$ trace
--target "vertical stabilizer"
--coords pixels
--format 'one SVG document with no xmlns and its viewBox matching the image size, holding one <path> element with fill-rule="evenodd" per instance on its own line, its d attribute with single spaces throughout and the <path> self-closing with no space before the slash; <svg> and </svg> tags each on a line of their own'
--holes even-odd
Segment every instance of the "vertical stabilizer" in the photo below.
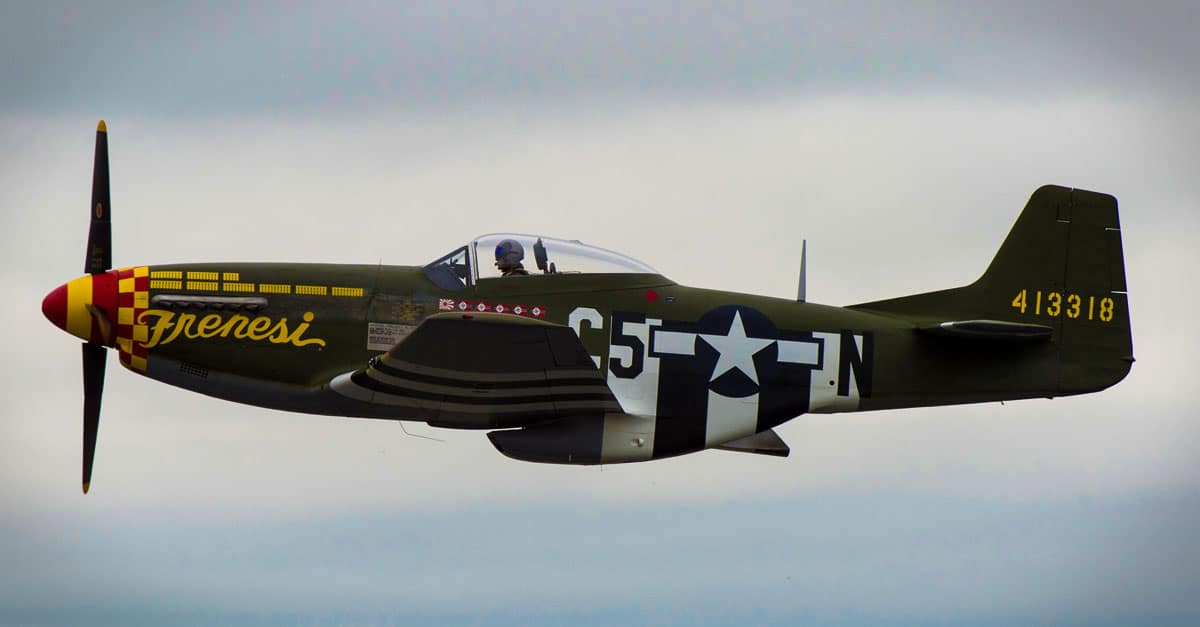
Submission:
<svg viewBox="0 0 1200 627">
<path fill-rule="evenodd" d="M 920 328 L 958 321 L 1017 323 L 1051 328 L 1047 339 L 1057 347 L 1057 381 L 1043 380 L 1047 394 L 1072 394 L 1099 390 L 1117 383 L 1127 374 L 1134 359 L 1117 201 L 1112 195 L 1057 186 L 1043 186 L 1033 194 L 984 274 L 969 286 L 857 305 L 853 307 L 909 318 Z M 987 341 L 985 340 L 941 340 L 931 341 Z"/>
</svg>

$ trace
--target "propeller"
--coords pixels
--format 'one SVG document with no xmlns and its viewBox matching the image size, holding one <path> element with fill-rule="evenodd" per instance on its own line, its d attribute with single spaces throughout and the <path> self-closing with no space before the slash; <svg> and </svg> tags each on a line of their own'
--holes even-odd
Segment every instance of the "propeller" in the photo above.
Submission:
<svg viewBox="0 0 1200 627">
<path fill-rule="evenodd" d="M 112 267 L 109 172 L 106 123 L 101 119 L 97 127 L 90 212 L 91 216 L 84 271 L 91 275 L 102 274 Z M 82 344 L 82 357 L 84 392 L 82 482 L 82 490 L 85 495 L 89 491 L 94 459 L 107 355 L 105 345 L 89 341 Z M 89 310 L 105 336 L 111 335 L 111 324 L 101 309 L 90 306 Z"/>
</svg>

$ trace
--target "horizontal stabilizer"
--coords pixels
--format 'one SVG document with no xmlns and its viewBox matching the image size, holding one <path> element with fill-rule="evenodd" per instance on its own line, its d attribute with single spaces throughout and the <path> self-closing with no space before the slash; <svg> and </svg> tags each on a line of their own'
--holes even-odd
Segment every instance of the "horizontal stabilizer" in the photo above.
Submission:
<svg viewBox="0 0 1200 627">
<path fill-rule="evenodd" d="M 771 429 L 712 447 L 721 450 L 785 457 L 789 455 L 790 449 L 780 436 Z"/>
<path fill-rule="evenodd" d="M 1044 325 L 991 320 L 968 320 L 943 322 L 932 326 L 920 327 L 919 331 L 933 335 L 973 340 L 1000 341 L 1044 341 L 1051 337 L 1054 328 Z"/>
</svg>

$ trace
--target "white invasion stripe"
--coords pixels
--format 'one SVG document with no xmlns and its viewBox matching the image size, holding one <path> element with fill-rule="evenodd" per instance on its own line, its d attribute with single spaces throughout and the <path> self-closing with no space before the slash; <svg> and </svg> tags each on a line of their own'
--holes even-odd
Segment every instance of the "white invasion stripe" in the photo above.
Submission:
<svg viewBox="0 0 1200 627">
<path fill-rule="evenodd" d="M 808 365 L 816 367 L 820 365 L 820 341 L 796 341 L 778 340 L 778 361 L 782 362 Z"/>
<path fill-rule="evenodd" d="M 609 368 L 607 384 L 625 412 L 629 414 L 644 416 L 653 416 L 657 414 L 659 375 L 659 358 L 649 356 L 650 351 L 643 351 L 642 371 L 634 378 L 620 378 Z M 661 324 L 661 320 L 648 319 L 643 323 L 624 322 L 621 332 L 625 335 L 637 337 L 648 347 L 655 327 Z M 620 349 L 627 347 L 609 345 L 610 365 Z M 622 357 L 617 357 L 624 365 L 630 365 L 631 351 Z"/>
<path fill-rule="evenodd" d="M 759 398 L 758 394 L 743 398 L 732 398 L 720 395 L 710 390 L 708 394 L 708 403 L 705 440 L 705 446 L 710 447 L 755 433 L 757 426 Z"/>
<path fill-rule="evenodd" d="M 604 380 L 599 372 L 592 368 L 555 368 L 551 370 L 534 370 L 515 373 L 489 373 L 444 369 L 419 364 L 399 359 L 388 353 L 380 358 L 385 365 L 398 369 L 420 374 L 461 381 L 490 383 L 495 382 L 527 382 L 534 386 L 548 379 L 585 378 L 595 378 L 599 384 Z"/>
<path fill-rule="evenodd" d="M 619 411 L 620 407 L 616 402 L 607 400 L 568 401 L 492 404 L 467 404 L 414 398 L 379 392 L 374 394 L 373 404 L 380 405 L 417 408 L 422 410 L 439 412 L 443 416 L 448 413 L 476 415 L 517 414 L 528 412 L 550 412 L 591 411 L 600 412 Z"/>
<path fill-rule="evenodd" d="M 604 418 L 603 436 L 601 450 L 601 461 L 607 463 L 639 461 L 651 459 L 653 453 L 656 419 L 651 416 L 637 416 L 620 413 L 618 414 L 607 414 Z"/>
<path fill-rule="evenodd" d="M 415 408 L 430 412 L 469 414 L 508 414 L 529 411 L 592 411 L 605 412 L 620 411 L 620 405 L 612 400 L 578 400 L 523 403 L 477 404 L 467 404 L 415 398 L 381 392 L 377 392 L 361 386 L 351 380 L 353 372 L 336 376 L 329 384 L 331 389 L 342 396 L 363 402 L 378 405 Z"/>
<path fill-rule="evenodd" d="M 434 403 L 439 409 L 440 416 L 444 417 L 448 414 L 483 414 L 487 415 L 504 414 L 517 414 L 525 412 L 550 411 L 562 413 L 575 412 L 607 412 L 620 411 L 620 407 L 616 402 L 607 400 L 589 400 L 585 401 L 559 401 L 539 403 L 497 404 L 479 405 L 448 402 Z"/>
<path fill-rule="evenodd" d="M 428 383 L 396 377 L 375 369 L 368 369 L 367 374 L 370 378 L 390 386 L 416 391 L 463 397 L 512 398 L 579 393 L 604 394 L 609 393 L 609 388 L 598 379 L 595 385 L 565 386 L 549 386 L 543 381 L 540 385 L 518 388 L 477 388 L 468 386 L 451 386 Z"/>
<path fill-rule="evenodd" d="M 354 373 L 353 371 L 336 376 L 332 379 L 329 385 L 332 390 L 345 397 L 369 403 L 374 402 L 374 392 L 368 389 L 362 387 L 353 382 L 351 378 Z"/>
<path fill-rule="evenodd" d="M 837 396 L 837 389 L 841 356 L 840 351 L 840 333 L 814 332 L 813 337 L 824 343 L 823 362 L 820 369 L 814 368 L 811 374 L 810 384 L 809 413 L 832 413 L 857 410 L 859 404 L 857 385 L 850 385 L 850 396 Z"/>
<path fill-rule="evenodd" d="M 690 356 L 695 354 L 696 333 L 657 330 L 653 334 L 654 341 L 652 348 L 654 352 L 666 354 Z"/>
<path fill-rule="evenodd" d="M 477 414 L 514 413 L 540 411 L 555 411 L 555 404 L 550 402 L 525 403 L 500 405 L 492 404 L 483 404 L 479 405 L 443 402 L 402 396 L 379 392 L 375 394 L 374 404 L 391 406 L 410 407 L 437 412 L 452 412 L 466 414 Z"/>
</svg>

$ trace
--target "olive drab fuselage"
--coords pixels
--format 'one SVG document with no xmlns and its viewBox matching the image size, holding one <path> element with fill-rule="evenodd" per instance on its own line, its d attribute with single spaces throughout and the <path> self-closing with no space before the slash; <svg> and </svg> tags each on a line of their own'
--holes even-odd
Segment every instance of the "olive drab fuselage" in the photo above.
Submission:
<svg viewBox="0 0 1200 627">
<path fill-rule="evenodd" d="M 680 286 L 638 260 L 575 240 L 507 233 L 483 235 L 421 267 L 317 264 L 193 263 L 113 268 L 107 126 L 98 122 L 84 274 L 50 291 L 42 301 L 42 314 L 56 326 L 82 340 L 83 402 L 82 490 L 90 489 L 108 348 L 115 348 L 122 366 L 158 381 L 231 401 L 291 411 L 338 416 L 421 421 L 444 428 L 484 429 L 496 450 L 515 459 L 547 463 L 586 464 L 644 461 L 712 448 L 777 456 L 790 452 L 773 428 L 798 415 L 1070 395 L 1102 390 L 1126 377 L 1134 360 L 1117 201 L 1107 194 L 1047 185 L 1035 191 L 984 274 L 967 286 L 843 307 L 806 303 L 802 268 L 797 301 Z"/>
<path fill-rule="evenodd" d="M 601 264 L 623 266 L 620 272 L 559 271 L 551 260 L 555 246 L 591 255 L 579 242 L 538 238 L 527 242 L 537 259 L 529 275 L 483 275 L 479 268 L 492 260 L 474 258 L 466 246 L 427 266 L 209 263 L 138 266 L 83 277 L 61 287 L 62 327 L 84 339 L 116 347 L 123 366 L 154 379 L 227 400 L 293 411 L 332 415 L 420 421 L 446 428 L 486 429 L 499 450 L 518 459 L 564 463 L 633 462 L 717 447 L 763 453 L 751 438 L 803 413 L 830 413 L 1066 395 L 1100 390 L 1124 378 L 1133 359 L 1115 200 L 1100 194 L 1047 186 L 1037 192 L 983 278 L 970 286 L 845 307 L 680 286 L 639 263 L 596 248 Z M 83 311 L 112 308 L 112 329 Z M 1030 246 L 1050 251 L 1030 259 Z"/>
</svg>

